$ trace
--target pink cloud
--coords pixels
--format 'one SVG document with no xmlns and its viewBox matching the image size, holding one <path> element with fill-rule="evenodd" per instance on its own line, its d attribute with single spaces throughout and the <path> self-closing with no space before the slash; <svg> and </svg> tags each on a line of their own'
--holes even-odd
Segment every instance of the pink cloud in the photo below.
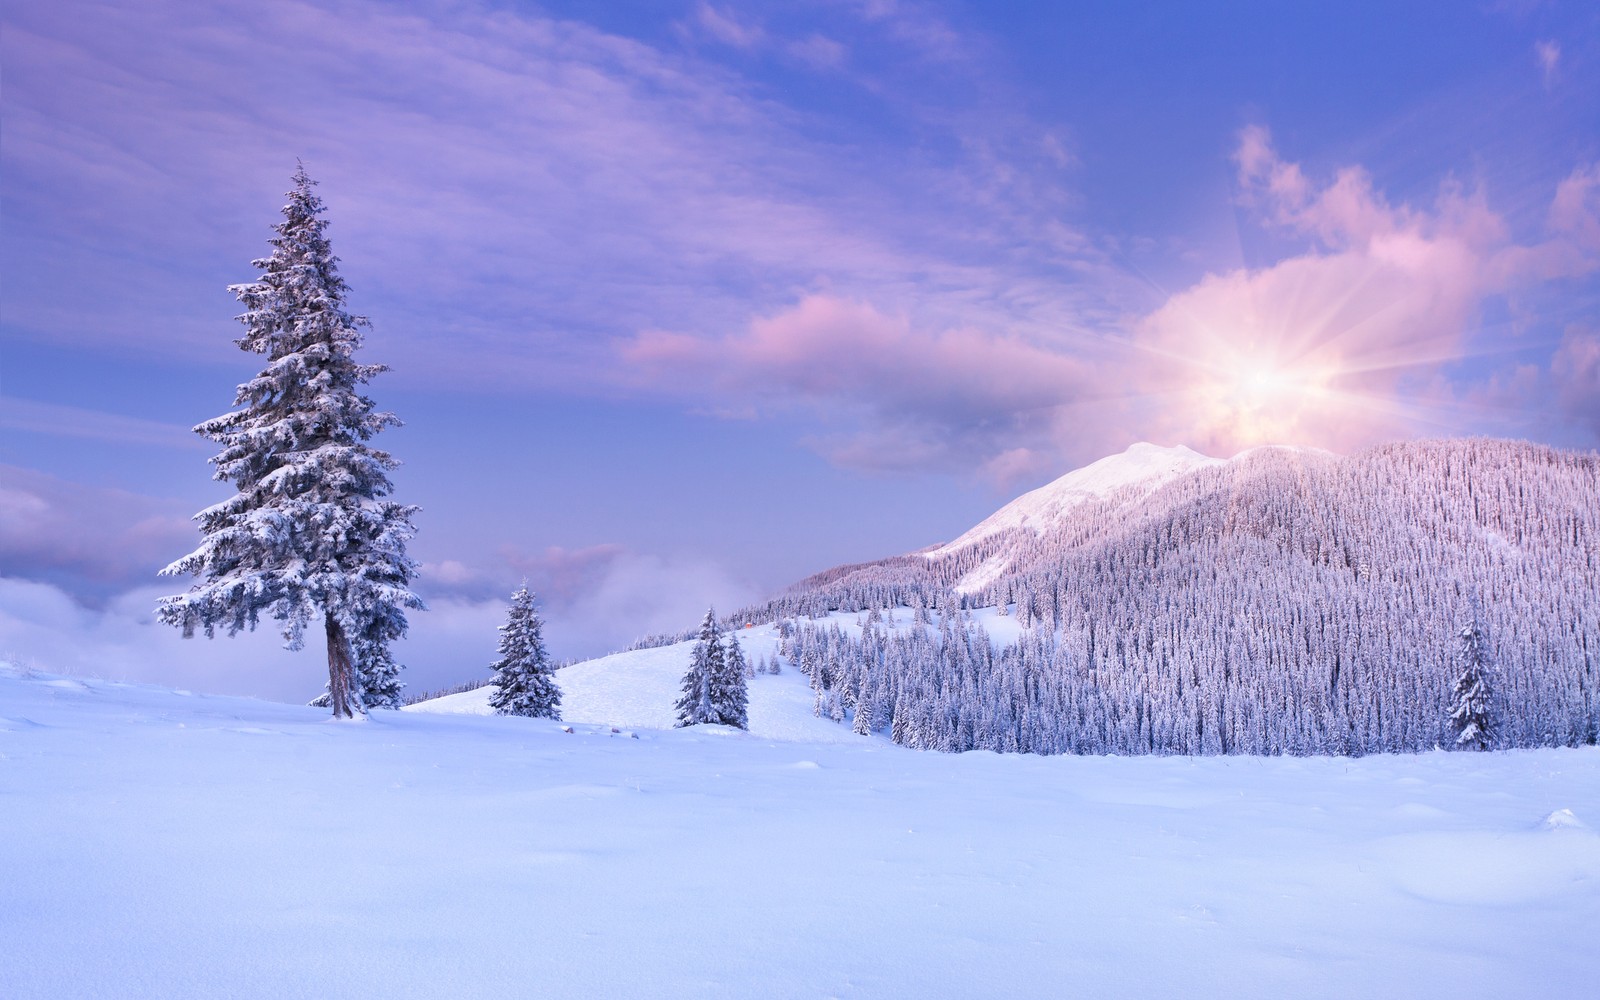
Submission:
<svg viewBox="0 0 1600 1000">
<path fill-rule="evenodd" d="M 1092 381 L 1088 363 L 1019 337 L 964 327 L 931 331 L 915 326 L 907 316 L 885 314 L 869 303 L 814 293 L 784 312 L 755 319 L 743 332 L 718 339 L 664 331 L 645 331 L 622 349 L 622 360 L 639 384 L 699 395 L 712 388 L 729 404 L 771 409 L 804 406 L 833 426 L 843 417 L 853 418 L 844 432 L 815 434 L 812 445 L 840 464 L 870 468 L 915 467 L 959 461 L 989 461 L 1019 448 L 1015 438 L 1035 439 L 1054 413 L 1085 395 Z"/>
<path fill-rule="evenodd" d="M 1568 236 L 1579 247 L 1592 251 L 1600 251 L 1600 163 L 1576 170 L 1559 184 L 1548 215 L 1548 226 L 1552 232 Z"/>
<path fill-rule="evenodd" d="M 1600 440 L 1600 332 L 1575 327 L 1568 330 L 1552 361 L 1551 370 L 1557 391 L 1557 399 L 1565 417 L 1592 430 L 1596 438 Z"/>
<path fill-rule="evenodd" d="M 1555 191 L 1545 240 L 1519 243 L 1484 191 L 1446 179 L 1429 205 L 1392 204 L 1365 169 L 1351 165 L 1320 182 L 1276 153 L 1264 128 L 1244 130 L 1236 156 L 1242 195 L 1270 224 L 1308 241 L 1305 249 L 1266 267 L 1210 274 L 1128 325 L 1130 337 L 1088 346 L 960 325 L 933 328 L 860 299 L 819 292 L 722 338 L 656 330 L 640 334 L 622 349 L 623 368 L 636 386 L 716 400 L 715 412 L 745 417 L 798 407 L 818 421 L 805 443 L 838 465 L 867 469 L 960 468 L 1006 487 L 1137 440 L 1176 440 L 1219 455 L 1262 443 L 1289 442 L 1347 450 L 1390 439 L 1484 428 L 1523 431 L 1528 418 L 1507 412 L 1506 397 L 1528 381 L 1475 386 L 1442 377 L 1479 352 L 1475 329 L 1484 301 L 1593 269 L 1600 258 L 1600 166 L 1576 170 Z"/>
<path fill-rule="evenodd" d="M 512 571 L 527 579 L 529 585 L 546 599 L 559 604 L 569 602 L 594 589 L 618 561 L 628 554 L 622 545 L 608 543 L 573 549 L 553 545 L 538 553 L 529 553 L 509 544 L 501 547 L 500 554 Z"/>
<path fill-rule="evenodd" d="M 101 488 L 63 480 L 26 468 L 0 465 L 0 570 L 9 575 L 34 578 L 61 584 L 78 593 L 102 594 L 112 587 L 154 581 L 159 570 L 198 542 L 199 536 L 188 516 L 177 504 L 121 490 Z"/>
<path fill-rule="evenodd" d="M 1052 456 L 1028 447 L 1014 447 L 1006 450 L 990 458 L 981 468 L 981 475 L 992 483 L 998 490 L 1009 491 L 1019 483 L 1048 476 L 1057 469 L 1056 462 Z"/>
<path fill-rule="evenodd" d="M 820 399 L 847 397 L 891 400 L 906 408 L 961 409 L 986 410 L 997 402 L 1009 409 L 1053 405 L 1082 387 L 1087 375 L 1084 364 L 1020 339 L 966 328 L 931 332 L 915 329 L 907 317 L 886 315 L 867 303 L 814 293 L 786 312 L 754 320 L 744 333 L 716 341 L 677 334 L 647 331 L 624 349 L 625 359 L 646 368 L 712 371 L 724 387 L 739 388 L 747 378 L 756 377 L 805 397 Z"/>
</svg>

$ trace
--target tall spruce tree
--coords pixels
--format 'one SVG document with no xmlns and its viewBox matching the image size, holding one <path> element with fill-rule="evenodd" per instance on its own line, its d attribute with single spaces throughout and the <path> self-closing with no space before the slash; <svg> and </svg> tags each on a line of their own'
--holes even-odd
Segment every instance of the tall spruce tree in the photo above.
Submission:
<svg viewBox="0 0 1600 1000">
<path fill-rule="evenodd" d="M 1458 631 L 1456 660 L 1461 672 L 1455 681 L 1449 719 L 1457 733 L 1456 746 L 1463 749 L 1487 750 L 1493 745 L 1496 733 L 1494 710 L 1493 674 L 1494 662 L 1487 629 L 1474 608 L 1473 618 Z"/>
<path fill-rule="evenodd" d="M 677 718 L 676 727 L 721 722 L 714 700 L 713 692 L 719 684 L 726 670 L 725 656 L 721 640 L 721 630 L 713 609 L 708 610 L 701 624 L 698 640 L 692 652 L 690 666 L 683 678 L 680 697 L 676 704 Z"/>
<path fill-rule="evenodd" d="M 499 658 L 492 666 L 495 676 L 489 703 L 498 714 L 559 719 L 560 691 L 554 680 L 555 669 L 548 656 L 542 638 L 542 621 L 535 608 L 533 596 L 524 585 L 514 593 L 506 624 L 500 627 Z"/>
<path fill-rule="evenodd" d="M 235 483 L 237 494 L 195 515 L 204 538 L 198 549 L 162 570 L 164 574 L 194 574 L 201 578 L 188 593 L 162 599 L 157 617 L 191 637 L 198 628 L 210 638 L 220 626 L 230 635 L 255 626 L 263 613 L 279 621 L 288 649 L 301 648 L 307 626 L 322 617 L 329 664 L 328 700 L 336 717 L 365 711 L 369 694 L 375 702 L 398 700 L 398 683 L 387 645 L 407 632 L 406 610 L 425 606 L 409 587 L 416 565 L 404 552 L 417 508 L 388 500 L 395 459 L 367 443 L 380 431 L 399 422 L 393 414 L 378 411 L 359 388 L 386 368 L 354 361 L 368 320 L 345 311 L 346 287 L 325 234 L 324 205 L 302 165 L 295 174 L 270 256 L 251 262 L 263 272 L 256 281 L 229 287 L 247 311 L 238 318 L 246 329 L 237 346 L 268 358 L 266 369 L 237 389 L 236 410 L 196 426 L 196 432 L 220 445 L 214 478 Z"/>
</svg>

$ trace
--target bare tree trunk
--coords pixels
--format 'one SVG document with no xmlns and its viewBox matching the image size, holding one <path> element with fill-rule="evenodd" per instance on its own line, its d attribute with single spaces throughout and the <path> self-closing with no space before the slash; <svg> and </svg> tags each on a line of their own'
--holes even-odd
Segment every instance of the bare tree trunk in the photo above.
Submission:
<svg viewBox="0 0 1600 1000">
<path fill-rule="evenodd" d="M 342 628 L 332 614 L 327 614 L 325 620 L 330 679 L 329 684 L 329 696 L 334 717 L 353 717 L 350 686 L 353 674 L 350 649 Z"/>
</svg>

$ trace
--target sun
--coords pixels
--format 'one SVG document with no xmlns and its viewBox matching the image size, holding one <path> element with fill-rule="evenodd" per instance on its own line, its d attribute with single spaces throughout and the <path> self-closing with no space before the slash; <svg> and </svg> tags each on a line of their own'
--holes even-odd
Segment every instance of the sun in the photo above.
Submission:
<svg viewBox="0 0 1600 1000">
<path fill-rule="evenodd" d="M 1330 389 L 1338 374 L 1334 367 L 1307 362 L 1285 362 L 1267 352 L 1223 349 L 1197 372 L 1194 387 L 1207 422 L 1217 430 L 1226 429 L 1228 436 L 1240 441 L 1271 442 L 1294 435 L 1308 415 L 1323 414 L 1336 404 Z"/>
<path fill-rule="evenodd" d="M 1246 408 L 1257 408 L 1273 404 L 1291 393 L 1299 380 L 1294 374 L 1269 363 L 1251 359 L 1247 359 L 1236 365 L 1232 372 L 1230 393 L 1240 406 Z"/>
</svg>

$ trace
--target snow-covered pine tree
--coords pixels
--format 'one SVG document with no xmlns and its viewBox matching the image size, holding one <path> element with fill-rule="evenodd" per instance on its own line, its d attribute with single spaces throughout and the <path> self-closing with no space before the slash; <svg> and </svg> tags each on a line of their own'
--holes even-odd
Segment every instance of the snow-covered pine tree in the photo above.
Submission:
<svg viewBox="0 0 1600 1000">
<path fill-rule="evenodd" d="M 524 585 L 513 594 L 506 624 L 500 627 L 499 658 L 492 666 L 495 676 L 489 702 L 498 714 L 559 719 L 560 691 L 554 680 L 555 669 L 546 652 L 542 638 L 542 622 L 535 608 L 533 596 Z"/>
<path fill-rule="evenodd" d="M 408 587 L 417 566 L 404 552 L 417 508 L 385 499 L 393 489 L 387 473 L 399 463 L 367 442 L 380 431 L 399 422 L 393 414 L 378 411 L 359 388 L 386 368 L 354 361 L 367 321 L 344 310 L 347 290 L 325 234 L 324 206 L 303 167 L 297 169 L 270 256 L 251 263 L 263 272 L 256 281 L 229 287 L 247 311 L 238 318 L 247 332 L 236 342 L 243 350 L 268 356 L 265 370 L 238 388 L 234 411 L 196 426 L 196 432 L 220 444 L 214 479 L 234 482 L 238 494 L 197 514 L 203 536 L 201 547 L 162 570 L 165 575 L 193 574 L 202 578 L 185 594 L 162 599 L 157 616 L 189 637 L 199 628 L 210 638 L 220 626 L 230 635 L 255 626 L 263 612 L 280 622 L 288 649 L 300 649 L 307 626 L 322 616 L 329 661 L 328 697 L 335 717 L 364 711 L 367 686 L 383 701 L 395 682 L 386 646 L 407 631 L 406 610 L 425 606 Z M 353 644 L 364 650 L 368 667 L 360 667 Z"/>
<path fill-rule="evenodd" d="M 1455 743 L 1458 748 L 1484 750 L 1494 745 L 1496 722 L 1494 714 L 1492 676 L 1494 662 L 1487 629 L 1475 610 L 1472 619 L 1459 630 L 1456 659 L 1461 671 L 1455 682 L 1449 719 L 1458 734 Z"/>
<path fill-rule="evenodd" d="M 714 714 L 718 722 L 741 729 L 748 729 L 747 705 L 746 660 L 740 643 L 735 635 L 729 633 L 724 640 L 723 670 L 713 680 L 711 695 Z"/>
<path fill-rule="evenodd" d="M 872 710 L 868 702 L 863 699 L 858 701 L 855 708 L 852 731 L 859 735 L 872 735 L 872 726 L 871 722 Z"/>
<path fill-rule="evenodd" d="M 721 721 L 713 701 L 713 689 L 725 668 L 725 659 L 721 639 L 721 630 L 713 609 L 708 609 L 701 625 L 697 643 L 693 650 L 690 665 L 682 681 L 681 695 L 676 704 L 677 718 L 676 727 L 717 722 Z"/>
</svg>

